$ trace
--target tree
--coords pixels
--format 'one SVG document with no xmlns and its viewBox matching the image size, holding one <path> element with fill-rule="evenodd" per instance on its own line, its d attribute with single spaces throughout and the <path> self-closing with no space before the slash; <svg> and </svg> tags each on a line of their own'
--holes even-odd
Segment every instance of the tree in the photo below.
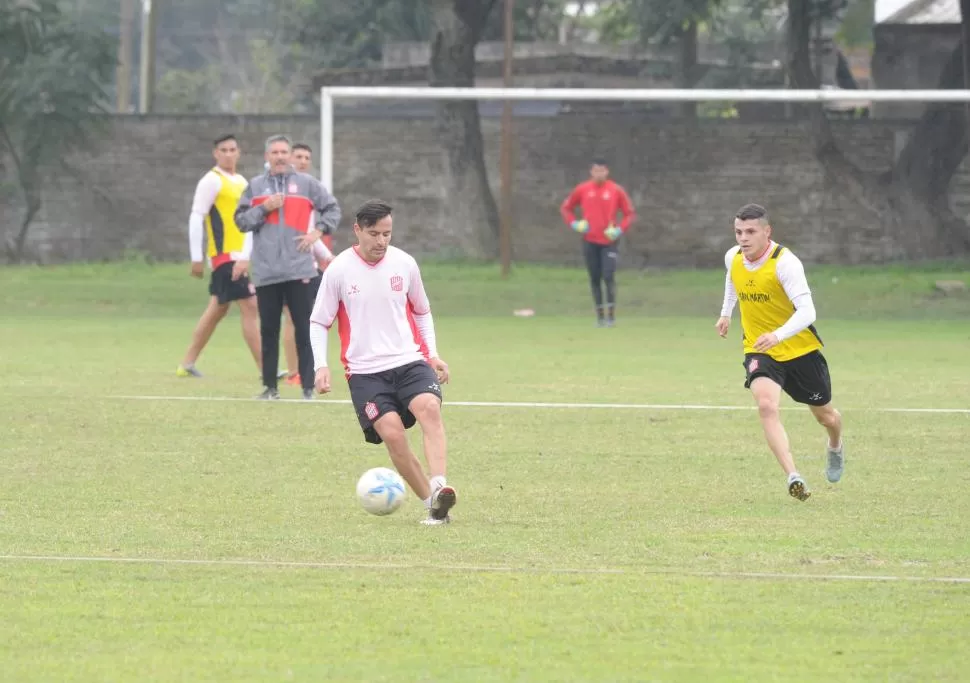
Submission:
<svg viewBox="0 0 970 683">
<path fill-rule="evenodd" d="M 470 101 L 442 101 L 437 105 L 436 122 L 446 161 L 446 196 L 450 198 L 448 220 L 460 235 L 468 254 L 481 257 L 496 257 L 498 250 L 498 234 L 499 222 L 497 206 L 489 185 L 484 159 L 484 148 L 477 102 Z M 430 86 L 473 87 L 475 74 L 475 50 L 496 0 L 432 0 L 431 5 L 431 41 Z"/>
<path fill-rule="evenodd" d="M 513 32 L 515 41 L 540 42 L 558 42 L 560 29 L 565 16 L 567 0 L 514 0 L 513 15 Z M 498 0 L 495 5 L 495 9 L 490 13 L 481 40 L 492 41 L 502 41 L 504 37 L 504 3 L 508 0 Z"/>
<path fill-rule="evenodd" d="M 606 37 L 631 38 L 643 45 L 653 42 L 664 44 L 673 42 L 679 47 L 674 72 L 675 88 L 692 88 L 698 80 L 698 31 L 701 24 L 711 20 L 723 0 L 685 0 L 681 2 L 669 2 L 665 0 L 625 0 L 625 2 L 613 4 L 604 19 L 603 30 Z M 697 104 L 685 101 L 680 107 L 683 117 L 692 118 L 696 117 Z"/>
<path fill-rule="evenodd" d="M 0 152 L 5 151 L 24 199 L 25 209 L 16 237 L 5 246 L 10 260 L 23 261 L 28 230 L 42 205 L 40 169 L 47 162 L 63 159 L 64 155 L 86 143 L 96 131 L 97 115 L 108 110 L 103 84 L 110 81 L 115 67 L 112 39 L 97 25 L 91 25 L 62 13 L 56 0 L 16 0 L 0 6 Z"/>
<path fill-rule="evenodd" d="M 970 236 L 965 222 L 954 214 L 948 203 L 947 192 L 952 177 L 967 153 L 968 129 L 964 108 L 959 104 L 931 104 L 927 106 L 892 168 L 879 174 L 863 170 L 846 156 L 835 139 L 830 121 L 821 105 L 809 106 L 809 112 L 815 155 L 833 184 L 868 210 L 883 234 L 892 235 L 894 243 L 902 245 L 907 257 L 937 257 L 966 252 L 970 247 Z M 818 89 L 819 81 L 812 68 L 809 43 L 811 16 L 811 0 L 788 0 L 789 23 L 787 66 L 793 88 Z M 959 89 L 963 87 L 963 44 L 961 40 L 953 51 L 939 78 L 938 89 Z M 891 257 L 904 254 L 886 254 Z"/>
</svg>

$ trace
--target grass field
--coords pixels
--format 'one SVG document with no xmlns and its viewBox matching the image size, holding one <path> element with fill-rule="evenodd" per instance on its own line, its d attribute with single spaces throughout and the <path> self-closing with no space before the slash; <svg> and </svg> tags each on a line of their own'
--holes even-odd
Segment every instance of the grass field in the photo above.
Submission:
<svg viewBox="0 0 970 683">
<path fill-rule="evenodd" d="M 451 480 L 461 495 L 450 527 L 426 528 L 414 497 L 391 518 L 369 517 L 356 506 L 353 484 L 366 467 L 389 464 L 383 449 L 364 444 L 341 381 L 329 400 L 255 403 L 259 379 L 239 336 L 237 314 L 225 321 L 198 363 L 206 378 L 182 381 L 173 374 L 207 294 L 183 267 L 130 264 L 0 269 L 0 675 L 3 681 L 965 681 L 970 628 L 970 359 L 970 295 L 939 296 L 931 288 L 935 279 L 970 279 L 966 265 L 905 269 L 809 269 L 838 405 L 846 421 L 846 476 L 837 486 L 824 482 L 823 433 L 805 409 L 786 400 L 784 416 L 797 460 L 814 493 L 806 504 L 788 498 L 783 475 L 766 448 L 743 381 L 737 324 L 726 342 L 715 335 L 723 272 L 622 272 L 620 323 L 614 330 L 593 328 L 583 275 L 571 269 L 521 268 L 506 282 L 477 264 L 429 264 L 424 268 L 442 351 L 454 374 L 446 394 Z M 628 404 L 624 407 L 558 407 L 553 404 Z M 537 310 L 534 319 L 511 316 L 521 306 Z"/>
</svg>

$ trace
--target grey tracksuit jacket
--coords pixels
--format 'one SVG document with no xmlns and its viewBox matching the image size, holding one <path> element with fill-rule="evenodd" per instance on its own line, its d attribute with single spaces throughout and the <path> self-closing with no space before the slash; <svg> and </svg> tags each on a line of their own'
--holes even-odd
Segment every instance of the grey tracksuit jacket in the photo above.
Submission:
<svg viewBox="0 0 970 683">
<path fill-rule="evenodd" d="M 289 169 L 284 175 L 274 175 L 266 172 L 251 179 L 239 202 L 235 215 L 235 222 L 241 232 L 253 232 L 253 246 L 250 265 L 250 276 L 255 286 L 259 287 L 299 279 L 309 279 L 318 275 L 312 253 L 297 251 L 297 238 L 309 231 L 311 217 L 315 214 L 314 227 L 325 234 L 333 234 L 340 220 L 341 211 L 336 200 L 322 184 L 312 176 Z M 268 213 L 262 204 L 277 192 L 285 195 L 284 206 Z"/>
</svg>

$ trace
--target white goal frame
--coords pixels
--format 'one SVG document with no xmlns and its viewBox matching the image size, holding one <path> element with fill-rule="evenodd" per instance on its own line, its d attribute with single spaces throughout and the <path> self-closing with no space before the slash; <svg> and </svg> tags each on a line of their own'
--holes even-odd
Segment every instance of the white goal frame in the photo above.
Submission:
<svg viewBox="0 0 970 683">
<path fill-rule="evenodd" d="M 320 89 L 321 152 L 320 157 L 321 182 L 333 193 L 334 127 L 334 102 L 338 99 L 376 99 L 522 101 L 562 100 L 579 101 L 630 101 L 697 102 L 711 101 L 812 103 L 856 101 L 861 102 L 970 103 L 970 90 L 859 90 L 837 89 L 815 90 L 781 89 L 676 89 L 520 88 L 384 87 L 354 86 L 326 87 Z"/>
</svg>

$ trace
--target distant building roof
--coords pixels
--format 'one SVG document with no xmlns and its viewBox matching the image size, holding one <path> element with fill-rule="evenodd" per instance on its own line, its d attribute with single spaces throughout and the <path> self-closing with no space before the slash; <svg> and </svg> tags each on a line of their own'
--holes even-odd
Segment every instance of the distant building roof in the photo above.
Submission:
<svg viewBox="0 0 970 683">
<path fill-rule="evenodd" d="M 877 22 L 883 24 L 961 24 L 961 14 L 959 0 L 912 0 L 905 2 L 893 1 L 891 0 L 883 3 L 884 8 L 893 10 L 887 15 L 880 19 L 880 12 L 877 11 Z"/>
</svg>

